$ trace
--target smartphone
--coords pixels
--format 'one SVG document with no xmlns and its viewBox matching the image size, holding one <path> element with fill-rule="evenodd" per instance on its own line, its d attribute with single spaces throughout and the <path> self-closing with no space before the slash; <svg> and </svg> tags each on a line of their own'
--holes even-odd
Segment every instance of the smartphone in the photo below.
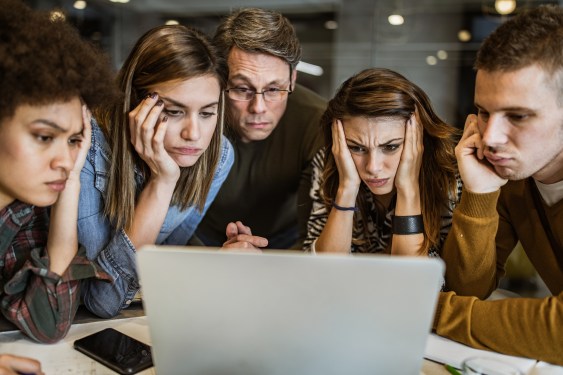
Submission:
<svg viewBox="0 0 563 375">
<path fill-rule="evenodd" d="M 112 328 L 108 328 L 91 335 L 79 339 L 74 342 L 74 348 L 106 366 L 120 374 L 126 375 L 133 374 L 153 366 L 150 346 L 139 341 Z"/>
</svg>

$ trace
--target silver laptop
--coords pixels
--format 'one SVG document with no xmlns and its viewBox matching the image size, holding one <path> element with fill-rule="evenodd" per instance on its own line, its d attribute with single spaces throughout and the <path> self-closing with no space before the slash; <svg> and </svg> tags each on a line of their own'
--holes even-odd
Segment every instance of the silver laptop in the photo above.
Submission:
<svg viewBox="0 0 563 375">
<path fill-rule="evenodd" d="M 306 375 L 349 374 L 419 374 L 444 269 L 442 261 L 436 259 L 378 256 L 350 256 L 316 255 L 283 251 L 258 254 L 220 251 L 208 248 L 147 246 L 137 253 L 144 305 L 149 323 L 155 365 L 157 374 L 208 375 L 275 375 L 302 374 Z"/>
</svg>

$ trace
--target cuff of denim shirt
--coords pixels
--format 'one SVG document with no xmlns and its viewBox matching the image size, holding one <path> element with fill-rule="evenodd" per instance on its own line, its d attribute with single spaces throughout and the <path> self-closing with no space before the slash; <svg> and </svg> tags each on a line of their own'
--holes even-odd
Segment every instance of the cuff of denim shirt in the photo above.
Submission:
<svg viewBox="0 0 563 375">
<path fill-rule="evenodd" d="M 128 289 L 132 289 L 139 288 L 139 283 L 136 264 L 136 250 L 134 246 L 123 229 L 120 229 L 112 239 L 108 245 L 100 254 L 98 258 L 98 261 L 102 268 L 117 280 L 118 279 L 127 280 L 128 283 L 133 285 L 127 285 Z"/>
</svg>

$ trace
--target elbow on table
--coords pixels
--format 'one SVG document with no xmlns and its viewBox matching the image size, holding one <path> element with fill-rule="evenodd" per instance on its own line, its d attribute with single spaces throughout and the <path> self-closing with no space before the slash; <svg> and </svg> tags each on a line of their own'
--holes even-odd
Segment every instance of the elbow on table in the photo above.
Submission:
<svg viewBox="0 0 563 375">
<path fill-rule="evenodd" d="M 84 304 L 89 311 L 99 317 L 105 319 L 113 318 L 117 316 L 122 311 L 121 306 L 117 306 L 116 304 L 102 303 L 104 301 L 97 300 L 85 299 Z"/>
</svg>

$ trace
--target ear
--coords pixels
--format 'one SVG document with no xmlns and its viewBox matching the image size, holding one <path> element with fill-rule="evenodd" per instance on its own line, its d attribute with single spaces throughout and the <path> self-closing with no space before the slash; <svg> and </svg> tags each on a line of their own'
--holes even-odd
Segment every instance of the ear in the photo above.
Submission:
<svg viewBox="0 0 563 375">
<path fill-rule="evenodd" d="M 297 76 L 297 69 L 295 68 L 296 69 L 292 69 L 291 83 L 291 87 L 294 89 L 295 89 L 296 80 Z"/>
</svg>

